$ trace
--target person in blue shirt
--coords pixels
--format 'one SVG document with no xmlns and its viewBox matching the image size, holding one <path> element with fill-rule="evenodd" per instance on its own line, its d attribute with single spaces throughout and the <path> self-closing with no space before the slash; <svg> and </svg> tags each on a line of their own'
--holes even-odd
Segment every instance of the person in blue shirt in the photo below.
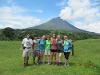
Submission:
<svg viewBox="0 0 100 75">
<path fill-rule="evenodd" d="M 45 46 L 46 41 L 45 40 L 45 35 L 43 35 L 39 41 L 39 45 L 40 53 L 40 59 L 43 64 L 44 62 L 43 58 L 44 58 Z"/>
<path fill-rule="evenodd" d="M 68 61 L 70 53 L 72 50 L 72 45 L 71 40 L 68 40 L 68 38 L 65 34 L 64 39 L 64 44 L 63 42 L 64 50 L 63 48 L 64 52 L 65 62 L 65 67 L 66 65 L 69 66 L 69 61 Z"/>
</svg>

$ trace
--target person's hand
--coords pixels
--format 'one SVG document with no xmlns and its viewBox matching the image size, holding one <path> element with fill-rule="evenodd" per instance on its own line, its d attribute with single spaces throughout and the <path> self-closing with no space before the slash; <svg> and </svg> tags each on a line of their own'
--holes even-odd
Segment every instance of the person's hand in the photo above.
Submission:
<svg viewBox="0 0 100 75">
<path fill-rule="evenodd" d="M 24 50 L 26 47 L 23 47 Z"/>
</svg>

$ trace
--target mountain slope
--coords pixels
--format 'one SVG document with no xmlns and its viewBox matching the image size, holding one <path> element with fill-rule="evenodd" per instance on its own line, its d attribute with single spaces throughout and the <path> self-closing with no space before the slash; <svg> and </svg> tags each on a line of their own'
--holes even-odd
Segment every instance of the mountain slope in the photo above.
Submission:
<svg viewBox="0 0 100 75">
<path fill-rule="evenodd" d="M 72 32 L 86 32 L 86 31 L 79 29 L 72 25 L 66 21 L 63 20 L 58 17 L 57 18 L 53 18 L 53 19 L 47 22 L 40 25 L 33 27 L 28 28 L 31 29 L 36 29 L 49 30 L 64 30 Z"/>
</svg>

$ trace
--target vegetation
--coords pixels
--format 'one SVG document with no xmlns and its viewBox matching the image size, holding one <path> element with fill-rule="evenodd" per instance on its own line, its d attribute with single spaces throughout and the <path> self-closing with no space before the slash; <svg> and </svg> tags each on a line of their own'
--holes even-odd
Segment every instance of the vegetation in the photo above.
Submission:
<svg viewBox="0 0 100 75">
<path fill-rule="evenodd" d="M 63 35 L 68 35 L 71 39 L 75 40 L 79 40 L 91 38 L 100 38 L 100 35 L 93 33 L 79 32 L 71 32 L 63 30 L 46 30 L 32 29 L 15 29 L 17 30 L 10 28 L 6 28 L 1 30 L 0 31 L 0 40 L 22 40 L 23 38 L 23 36 L 24 38 L 26 34 L 30 34 L 30 35 L 35 37 L 39 37 L 43 35 L 49 35 L 47 34 L 52 35 L 53 33 Z"/>
<path fill-rule="evenodd" d="M 62 65 L 61 66 L 49 65 L 46 64 L 42 65 L 32 65 L 32 57 L 30 56 L 31 57 L 30 60 L 30 66 L 29 66 L 25 68 L 23 66 L 23 61 L 21 56 L 22 52 L 21 43 L 20 41 L 0 41 L 0 75 L 100 75 L 100 49 L 99 42 L 100 44 L 100 39 L 86 39 L 88 40 L 83 40 L 74 42 L 75 51 L 75 55 L 74 56 L 70 56 L 70 66 L 67 68 Z M 62 61 L 64 62 L 63 58 L 62 56 Z"/>
</svg>

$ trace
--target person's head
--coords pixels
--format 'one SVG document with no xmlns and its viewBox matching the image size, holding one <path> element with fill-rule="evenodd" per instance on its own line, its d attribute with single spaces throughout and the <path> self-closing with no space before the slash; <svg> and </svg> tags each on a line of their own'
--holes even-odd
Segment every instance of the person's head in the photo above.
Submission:
<svg viewBox="0 0 100 75">
<path fill-rule="evenodd" d="M 36 38 L 38 37 L 34 37 L 34 40 L 38 39 Z"/>
<path fill-rule="evenodd" d="M 42 39 L 45 39 L 45 35 L 44 36 L 43 34 Z"/>
<path fill-rule="evenodd" d="M 48 34 L 46 37 L 47 40 L 50 40 L 50 36 Z"/>
<path fill-rule="evenodd" d="M 53 34 L 52 38 L 56 38 L 56 34 Z"/>
<path fill-rule="evenodd" d="M 61 39 L 61 36 L 59 35 L 57 35 L 57 39 Z"/>
<path fill-rule="evenodd" d="M 66 35 L 65 34 L 64 39 L 68 39 L 68 36 Z"/>
<path fill-rule="evenodd" d="M 30 37 L 29 33 L 28 35 L 27 33 L 26 38 L 29 39 Z"/>
</svg>

